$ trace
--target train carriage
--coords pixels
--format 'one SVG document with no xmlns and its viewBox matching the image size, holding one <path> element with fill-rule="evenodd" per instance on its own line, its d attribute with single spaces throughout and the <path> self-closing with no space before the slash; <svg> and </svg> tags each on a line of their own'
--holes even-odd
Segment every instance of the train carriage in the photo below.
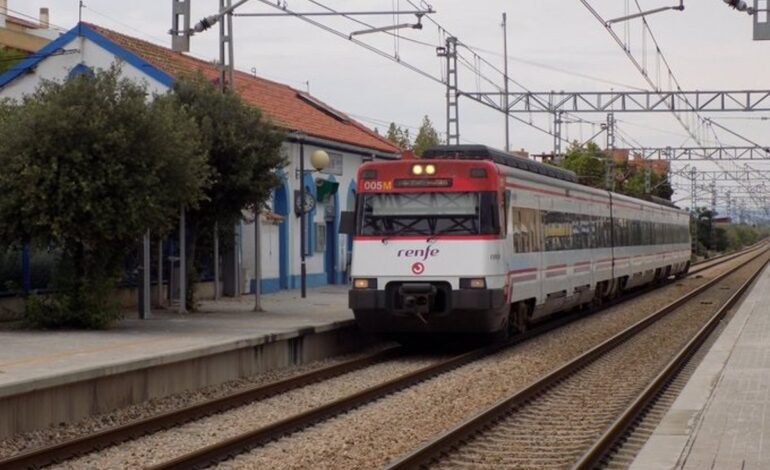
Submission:
<svg viewBox="0 0 770 470">
<path fill-rule="evenodd" d="M 620 291 L 685 273 L 690 261 L 689 215 L 679 209 L 577 184 L 574 173 L 513 156 L 482 146 L 442 146 L 427 150 L 422 159 L 367 163 L 358 170 L 357 207 L 348 231 L 353 232 L 352 284 L 348 301 L 362 330 L 397 336 L 410 333 L 457 334 L 494 333 L 525 330 L 530 323 L 573 307 L 610 298 Z"/>
</svg>

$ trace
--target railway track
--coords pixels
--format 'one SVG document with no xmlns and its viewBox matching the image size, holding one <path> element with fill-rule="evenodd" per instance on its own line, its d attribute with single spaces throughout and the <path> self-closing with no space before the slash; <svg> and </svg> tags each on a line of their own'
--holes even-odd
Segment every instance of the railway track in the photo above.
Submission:
<svg viewBox="0 0 770 470">
<path fill-rule="evenodd" d="M 760 260 L 752 259 L 726 272 L 588 351 L 405 456 L 386 466 L 389 470 L 437 466 L 441 468 L 567 468 L 577 462 L 574 468 L 595 468 L 616 445 L 650 402 L 692 353 L 766 265 L 768 255 L 763 253 Z M 713 310 L 705 324 L 701 321 L 696 332 L 681 350 L 676 346 L 674 357 L 647 387 L 650 365 L 660 361 L 660 355 L 672 347 L 659 341 L 686 326 L 685 318 L 702 318 L 693 312 Z M 637 396 L 639 385 L 644 391 Z"/>
<path fill-rule="evenodd" d="M 40 467 L 56 463 L 140 437 L 251 403 L 364 368 L 382 362 L 402 357 L 405 353 L 402 348 L 393 348 L 364 357 L 264 386 L 254 387 L 237 393 L 106 430 L 76 439 L 21 453 L 0 461 L 0 469 Z M 154 468 L 188 468 L 192 466 L 203 466 L 219 461 L 296 430 L 304 428 L 324 419 L 344 412 L 383 396 L 413 385 L 489 355 L 586 315 L 586 312 L 579 312 L 541 326 L 509 342 L 464 353 L 413 372 L 316 409 L 279 421 L 249 433 L 161 464 Z M 725 262 L 746 253 L 742 252 L 725 258 L 720 262 Z"/>
<path fill-rule="evenodd" d="M 79 438 L 24 452 L 0 461 L 0 469 L 37 468 L 53 464 L 110 446 L 211 415 L 283 393 L 367 367 L 379 363 L 397 358 L 405 354 L 404 348 L 390 348 L 362 357 L 262 386 L 253 387 L 239 392 L 133 422 Z"/>
<path fill-rule="evenodd" d="M 769 260 L 765 261 L 730 297 L 726 302 L 719 307 L 700 329 L 695 336 L 682 347 L 659 374 L 655 378 L 634 400 L 617 420 L 613 423 L 581 458 L 573 468 L 578 469 L 588 469 L 606 465 L 613 455 L 623 444 L 623 439 L 632 433 L 636 426 L 642 422 L 647 414 L 660 398 L 671 402 L 671 396 L 664 393 L 670 388 L 681 390 L 683 384 L 677 381 L 678 374 L 687 366 L 689 361 L 707 341 L 712 333 L 719 325 L 721 321 L 749 288 L 767 265 Z"/>
<path fill-rule="evenodd" d="M 755 244 L 740 251 L 732 253 L 728 253 L 700 261 L 692 265 L 688 275 L 693 275 L 723 263 L 739 257 L 748 253 L 755 252 L 763 249 L 767 246 L 768 242 L 763 240 Z"/>
</svg>

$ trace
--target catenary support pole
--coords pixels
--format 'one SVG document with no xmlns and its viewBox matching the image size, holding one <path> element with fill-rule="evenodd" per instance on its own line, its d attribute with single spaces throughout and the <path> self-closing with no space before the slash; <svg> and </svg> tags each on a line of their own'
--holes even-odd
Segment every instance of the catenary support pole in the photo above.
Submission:
<svg viewBox="0 0 770 470">
<path fill-rule="evenodd" d="M 509 104 L 509 93 L 508 52 L 507 29 L 507 15 L 504 11 L 502 14 L 503 44 L 504 76 L 504 89 L 505 93 L 504 100 L 504 108 L 506 111 L 504 112 L 505 124 L 505 148 L 506 152 L 510 152 L 510 116 L 507 111 Z"/>
</svg>

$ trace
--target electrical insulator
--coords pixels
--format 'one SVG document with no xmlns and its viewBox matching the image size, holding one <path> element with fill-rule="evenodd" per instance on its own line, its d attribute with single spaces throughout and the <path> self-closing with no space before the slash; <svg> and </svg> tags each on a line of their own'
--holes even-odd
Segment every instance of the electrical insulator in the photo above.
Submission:
<svg viewBox="0 0 770 470">
<path fill-rule="evenodd" d="M 747 11 L 752 12 L 754 8 L 750 8 L 744 0 L 723 0 L 728 6 L 739 11 Z"/>
</svg>

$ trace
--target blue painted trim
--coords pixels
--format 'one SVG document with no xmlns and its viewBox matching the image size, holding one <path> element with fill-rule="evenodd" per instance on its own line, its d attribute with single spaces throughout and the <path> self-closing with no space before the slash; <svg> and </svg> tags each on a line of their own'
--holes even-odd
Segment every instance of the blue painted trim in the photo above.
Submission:
<svg viewBox="0 0 770 470">
<path fill-rule="evenodd" d="M 1 88 L 41 62 L 79 36 L 83 36 L 144 73 L 167 87 L 171 87 L 174 81 L 172 76 L 149 63 L 137 55 L 120 46 L 94 30 L 84 23 L 80 23 L 73 28 L 35 53 L 31 57 L 24 60 L 0 76 L 0 88 Z"/>
<path fill-rule="evenodd" d="M 35 66 L 53 53 L 64 47 L 78 36 L 77 26 L 45 46 L 29 57 L 20 62 L 0 76 L 0 87 L 4 86 L 31 68 Z"/>
<path fill-rule="evenodd" d="M 84 76 L 93 77 L 94 73 L 91 67 L 89 67 L 82 63 L 80 63 L 73 67 L 70 71 L 68 75 L 68 80 L 72 80 L 72 79 L 81 75 L 86 75 Z"/>
<path fill-rule="evenodd" d="M 355 202 L 356 192 L 357 187 L 355 179 L 352 179 L 349 184 L 348 188 L 346 204 L 346 211 L 349 206 L 348 202 L 352 199 Z M 352 252 L 353 239 L 353 235 L 347 235 L 347 248 L 348 252 Z M 355 209 L 355 203 L 354 205 L 354 211 Z"/>
<path fill-rule="evenodd" d="M 159 82 L 165 86 L 170 87 L 174 84 L 174 77 L 159 69 L 132 52 L 118 45 L 96 31 L 92 29 L 86 24 L 81 24 L 81 32 L 83 36 L 92 41 L 109 52 L 122 59 L 128 63 Z"/>
<path fill-rule="evenodd" d="M 283 176 L 280 187 L 274 188 L 273 209 L 277 214 L 284 216 L 284 220 L 279 225 L 279 277 L 280 283 L 278 288 L 288 288 L 289 283 L 288 278 L 290 270 L 289 256 L 290 248 L 289 225 L 290 203 L 291 199 L 289 194 L 288 183 Z"/>
<path fill-rule="evenodd" d="M 280 278 L 268 278 L 260 280 L 261 293 L 266 294 L 278 292 L 285 289 L 280 288 Z M 307 283 L 307 287 L 319 287 L 328 285 L 327 278 L 327 274 L 325 273 L 318 273 L 308 274 L 306 278 Z M 301 281 L 300 275 L 292 275 L 290 278 L 290 289 L 299 289 Z M 254 294 L 254 289 L 256 285 L 256 281 L 252 279 L 249 287 L 250 293 Z M 336 277 L 341 278 L 343 273 L 335 273 Z"/>
<path fill-rule="evenodd" d="M 306 250 L 306 257 L 312 257 L 315 253 L 315 220 L 318 206 L 316 205 L 312 211 L 305 215 L 306 219 L 306 247 L 302 248 Z M 305 190 L 311 194 L 315 198 L 317 197 L 316 186 L 312 176 L 310 173 L 306 173 L 303 180 L 305 185 Z"/>
<path fill-rule="evenodd" d="M 334 205 L 334 217 L 331 223 L 331 231 L 327 230 L 326 237 L 327 237 L 324 258 L 324 270 L 327 274 L 327 282 L 334 284 L 338 283 L 337 269 L 339 265 L 339 221 L 340 215 L 339 190 L 332 196 L 331 200 Z M 336 182 L 334 175 L 329 175 L 328 180 L 332 182 Z M 324 223 L 328 230 L 330 224 L 324 220 Z"/>
</svg>

